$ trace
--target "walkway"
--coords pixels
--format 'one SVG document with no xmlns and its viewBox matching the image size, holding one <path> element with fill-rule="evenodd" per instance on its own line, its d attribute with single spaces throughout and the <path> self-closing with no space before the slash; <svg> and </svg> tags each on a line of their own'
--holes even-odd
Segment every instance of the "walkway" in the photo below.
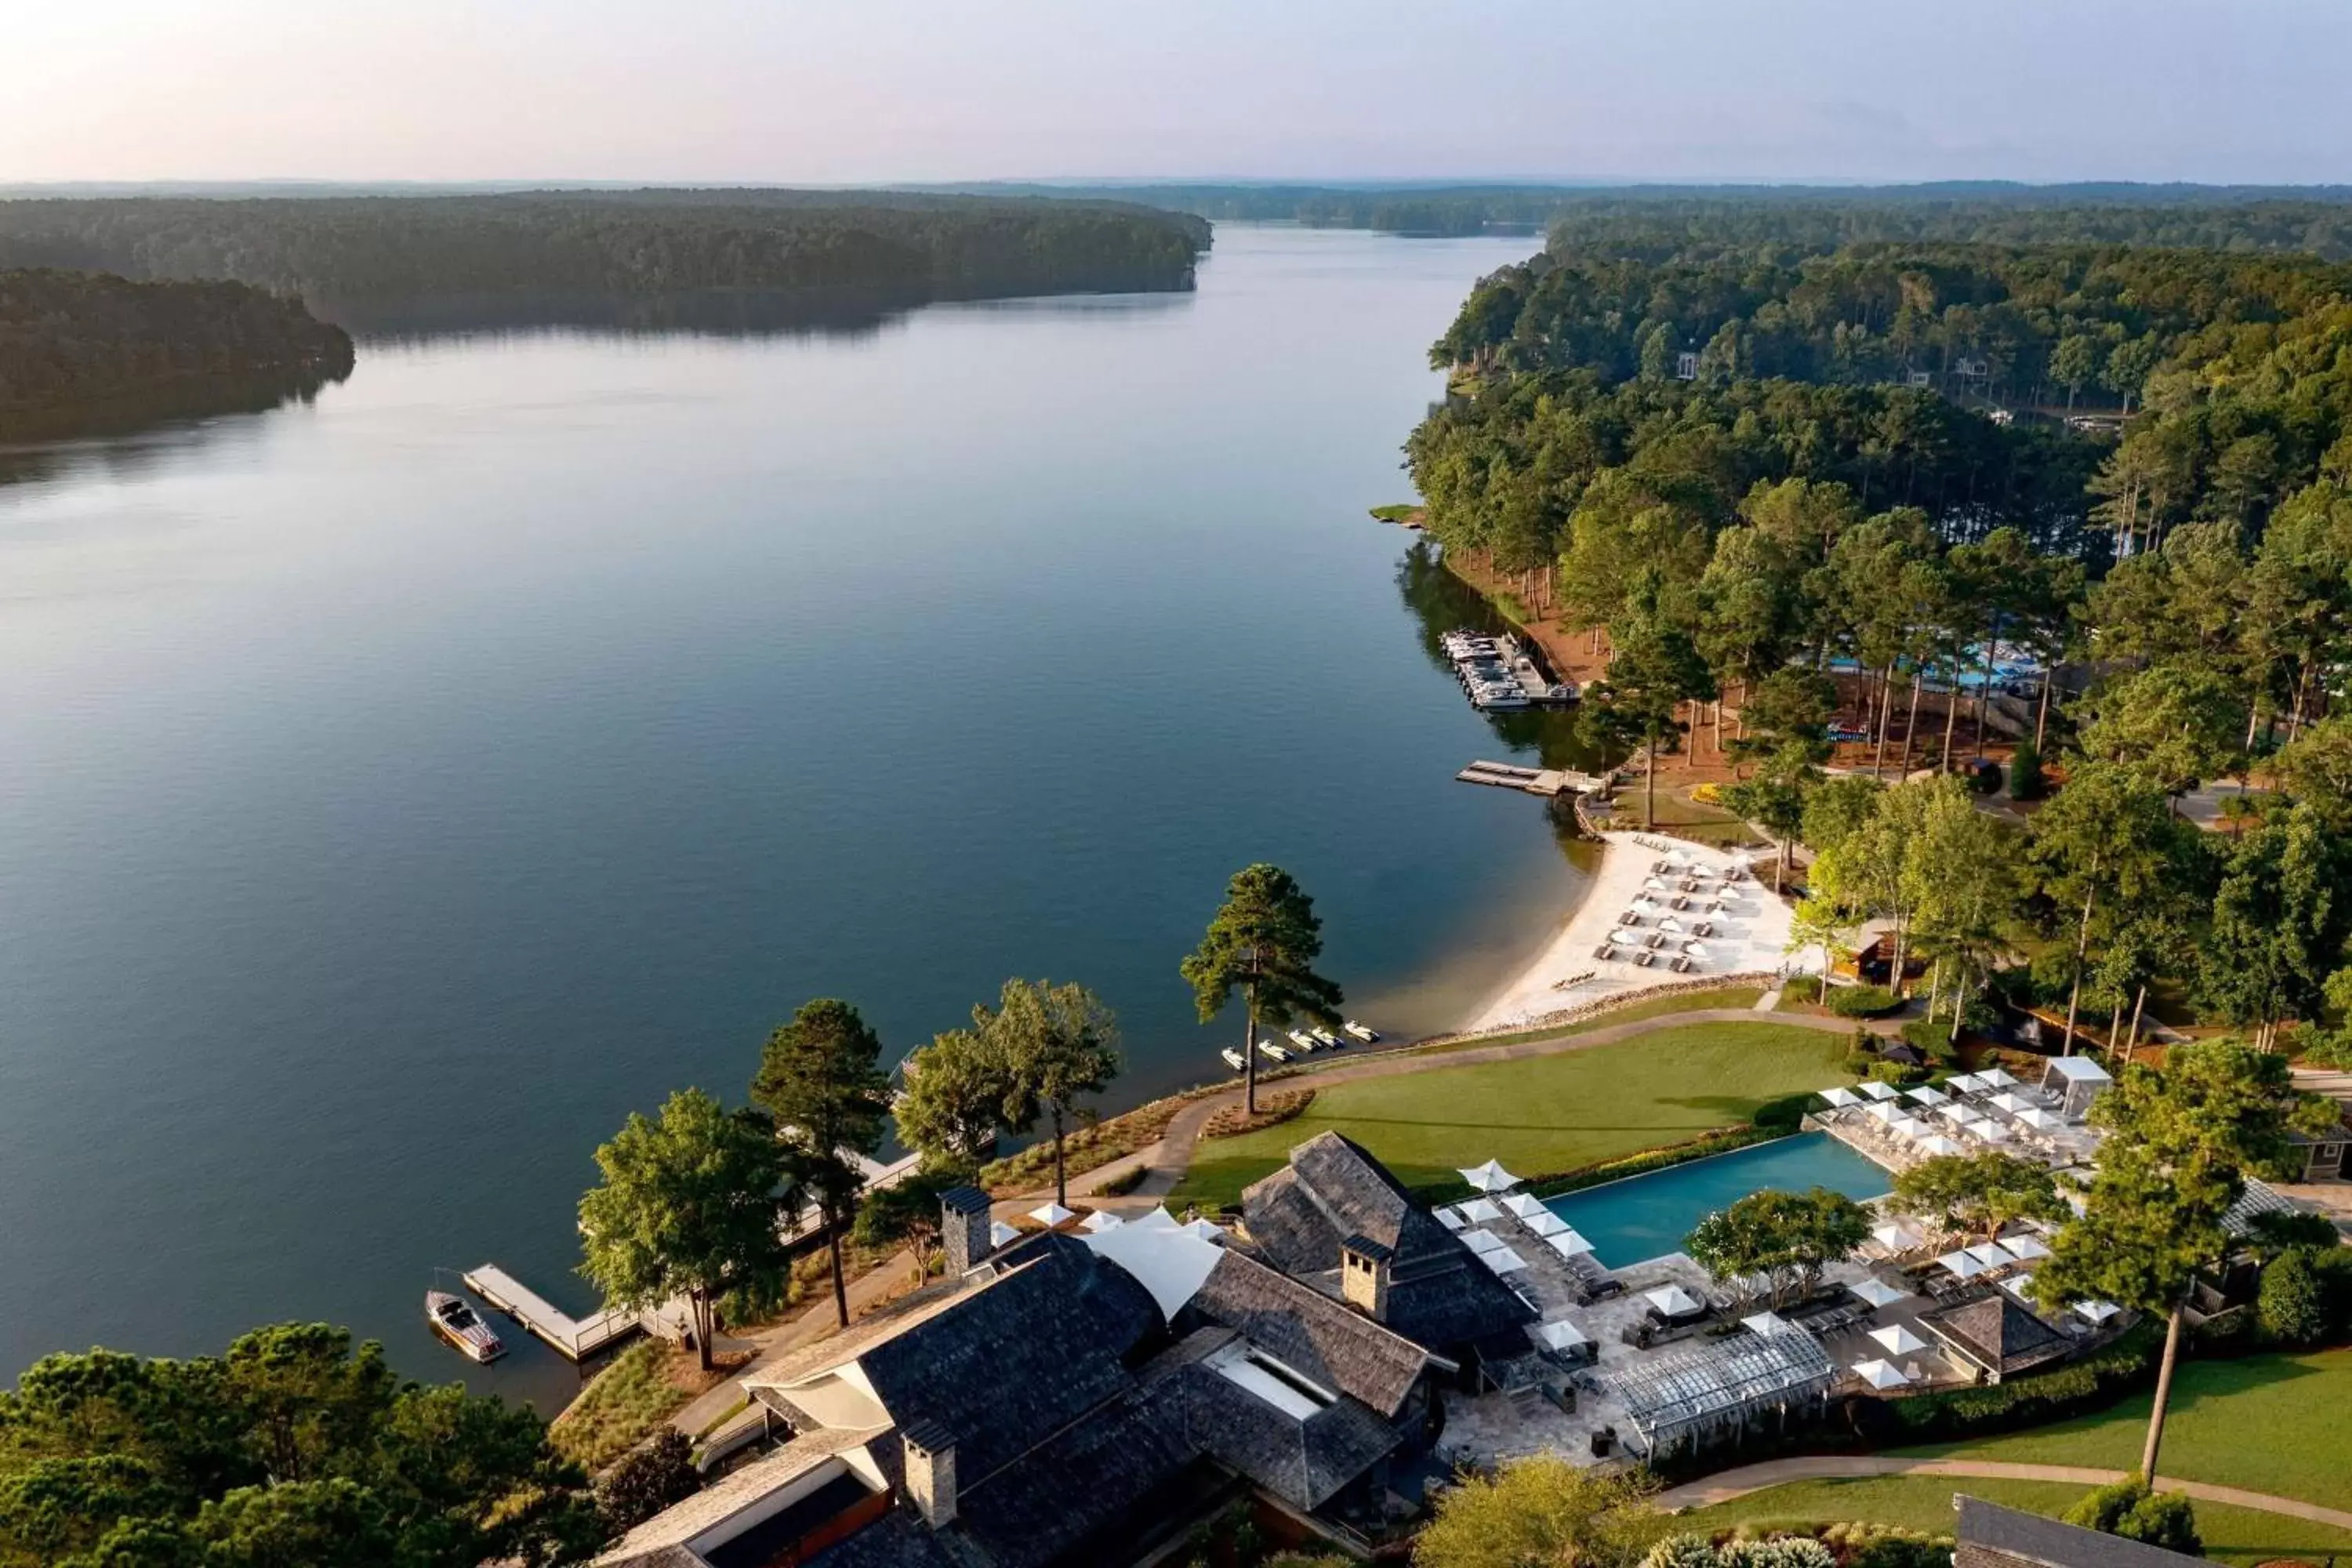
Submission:
<svg viewBox="0 0 2352 1568">
<path fill-rule="evenodd" d="M 1910 1475 L 2056 1482 L 2098 1487 L 2126 1479 L 2126 1472 L 2088 1468 L 1954 1459 L 1906 1458 L 1889 1456 L 1822 1456 L 1780 1459 L 1737 1468 L 1666 1490 L 1656 1499 L 1659 1507 L 1673 1510 L 1707 1507 L 1778 1486 L 1809 1480 Z M 2291 1499 L 2166 1476 L 2158 1479 L 2158 1489 L 2182 1492 L 2194 1500 L 2287 1516 L 2352 1531 L 2352 1512 Z"/>
</svg>

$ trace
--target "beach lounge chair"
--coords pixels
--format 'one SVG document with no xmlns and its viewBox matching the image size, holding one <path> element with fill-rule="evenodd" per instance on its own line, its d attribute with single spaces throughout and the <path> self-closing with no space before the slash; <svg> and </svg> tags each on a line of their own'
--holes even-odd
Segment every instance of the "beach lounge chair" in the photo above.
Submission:
<svg viewBox="0 0 2352 1568">
<path fill-rule="evenodd" d="M 1617 924 L 1626 928 L 1639 928 L 1642 924 L 1642 919 L 1638 912 L 1630 910 L 1621 913 Z"/>
<path fill-rule="evenodd" d="M 1595 960 L 1604 962 L 1612 961 L 1616 955 L 1616 951 L 1612 945 L 1604 942 L 1595 949 L 1592 955 Z"/>
<path fill-rule="evenodd" d="M 1653 966 L 1656 961 L 1656 954 L 1646 949 L 1634 953 L 1633 961 L 1637 966 L 1645 967 Z"/>
<path fill-rule="evenodd" d="M 1675 910 L 1679 911 L 1686 910 L 1689 906 L 1689 900 L 1685 897 L 1678 895 L 1669 900 L 1669 907 Z"/>
<path fill-rule="evenodd" d="M 1667 933 L 1660 931 L 1651 933 L 1643 945 L 1653 950 L 1664 949 L 1668 943 L 1670 939 Z"/>
<path fill-rule="evenodd" d="M 1693 925 L 1692 930 L 1694 935 L 1700 938 L 1711 937 L 1714 933 L 1714 927 L 1711 921 L 1699 921 Z"/>
<path fill-rule="evenodd" d="M 1693 966 L 1692 961 L 1685 955 L 1678 955 L 1671 962 L 1670 968 L 1677 973 L 1688 973 Z"/>
</svg>

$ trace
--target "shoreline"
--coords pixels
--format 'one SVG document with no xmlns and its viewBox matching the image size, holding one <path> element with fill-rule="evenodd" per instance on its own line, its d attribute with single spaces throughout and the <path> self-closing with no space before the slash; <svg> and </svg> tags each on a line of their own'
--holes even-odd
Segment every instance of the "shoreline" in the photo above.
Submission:
<svg viewBox="0 0 2352 1568">
<path fill-rule="evenodd" d="M 1463 1033 L 1478 1033 L 1533 1025 L 1548 1016 L 1607 999 L 1707 978 L 1776 972 L 1794 966 L 1787 949 L 1792 918 L 1790 910 L 1751 875 L 1729 888 L 1722 910 L 1712 917 L 1668 911 L 1645 918 L 1645 930 L 1655 931 L 1665 917 L 1686 928 L 1700 918 L 1711 921 L 1715 934 L 1698 941 L 1705 956 L 1690 973 L 1678 974 L 1663 965 L 1646 969 L 1622 958 L 1598 961 L 1593 952 L 1618 926 L 1620 916 L 1645 896 L 1663 904 L 1670 889 L 1651 887 L 1654 863 L 1671 855 L 1691 867 L 1717 872 L 1750 864 L 1748 857 L 1658 835 L 1645 836 L 1627 831 L 1600 835 L 1601 860 L 1547 943 L 1524 968 L 1493 994 L 1463 1025 Z"/>
</svg>

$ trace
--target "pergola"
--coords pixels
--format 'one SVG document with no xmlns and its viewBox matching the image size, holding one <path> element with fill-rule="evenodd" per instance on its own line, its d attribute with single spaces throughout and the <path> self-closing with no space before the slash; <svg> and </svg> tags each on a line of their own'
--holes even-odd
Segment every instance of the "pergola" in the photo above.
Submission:
<svg viewBox="0 0 2352 1568">
<path fill-rule="evenodd" d="M 1606 1378 L 1654 1458 L 1688 1442 L 1695 1447 L 1725 1435 L 1738 1435 L 1766 1412 L 1778 1413 L 1784 1421 L 1792 1407 L 1821 1407 L 1839 1373 L 1820 1345 L 1807 1333 L 1781 1333 L 1766 1336 L 1744 1334 L 1672 1350 Z"/>
</svg>

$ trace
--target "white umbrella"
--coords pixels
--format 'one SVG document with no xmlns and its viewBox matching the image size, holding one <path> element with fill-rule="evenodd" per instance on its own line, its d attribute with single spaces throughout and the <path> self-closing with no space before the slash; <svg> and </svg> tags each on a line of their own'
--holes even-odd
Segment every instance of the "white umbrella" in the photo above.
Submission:
<svg viewBox="0 0 2352 1568">
<path fill-rule="evenodd" d="M 1525 1269 L 1528 1266 L 1527 1260 L 1506 1245 L 1497 1249 L 1478 1253 L 1479 1260 L 1498 1275 Z"/>
<path fill-rule="evenodd" d="M 1704 1305 L 1681 1286 L 1672 1284 L 1644 1293 L 1645 1298 L 1663 1314 L 1668 1316 L 1683 1316 L 1701 1310 Z"/>
<path fill-rule="evenodd" d="M 997 1247 L 1003 1247 L 1020 1239 L 1022 1233 L 1007 1223 L 1001 1221 L 994 1221 L 991 1228 L 992 1246 Z"/>
<path fill-rule="evenodd" d="M 1514 1193 L 1501 1200 L 1502 1207 L 1512 1215 L 1524 1220 L 1549 1212 L 1540 1200 L 1524 1193 Z"/>
<path fill-rule="evenodd" d="M 1685 954 L 1695 959 L 1705 960 L 1708 955 L 1707 950 L 1701 942 L 1693 941 L 1683 943 L 1682 951 Z"/>
<path fill-rule="evenodd" d="M 1966 1127 L 1990 1120 L 1985 1113 L 1961 1103 L 1956 1102 L 1940 1108 L 1939 1112 L 1943 1119 L 1961 1127 Z"/>
<path fill-rule="evenodd" d="M 2115 1304 L 2102 1300 L 2077 1303 L 2073 1310 L 2095 1324 L 2104 1323 L 2106 1320 L 2117 1314 L 2122 1310 Z"/>
<path fill-rule="evenodd" d="M 1765 1310 L 1742 1319 L 1741 1323 L 1748 1331 L 1760 1337 L 1768 1337 L 1789 1330 L 1791 1326 L 1775 1312 Z"/>
<path fill-rule="evenodd" d="M 1899 1136 L 1916 1140 L 1927 1135 L 1927 1130 L 1926 1124 L 1916 1119 L 1908 1116 L 1897 1116 L 1888 1123 L 1890 1131 Z"/>
<path fill-rule="evenodd" d="M 2019 1274 L 2000 1281 L 2002 1288 L 2022 1303 L 2031 1306 L 2035 1304 L 2032 1294 L 2033 1275 L 2029 1274 Z"/>
<path fill-rule="evenodd" d="M 1120 1226 L 1124 1222 L 1118 1215 L 1103 1210 L 1097 1210 L 1088 1214 L 1082 1223 L 1082 1228 L 1093 1233 L 1098 1233 Z"/>
<path fill-rule="evenodd" d="M 1843 1109 L 1860 1103 L 1860 1098 L 1853 1091 L 1842 1087 L 1833 1087 L 1819 1092 L 1821 1097 L 1830 1107 Z"/>
<path fill-rule="evenodd" d="M 1927 1348 L 1927 1342 L 1905 1325 L 1897 1323 L 1870 1331 L 1869 1336 L 1884 1347 L 1893 1355 L 1909 1354 Z"/>
<path fill-rule="evenodd" d="M 1622 928 L 1612 930 L 1608 941 L 1614 945 L 1638 947 L 1642 945 L 1644 939 L 1639 931 Z"/>
<path fill-rule="evenodd" d="M 1664 907 L 1651 900 L 1645 898 L 1636 900 L 1631 907 L 1635 912 L 1646 915 L 1653 915 L 1657 913 Z"/>
<path fill-rule="evenodd" d="M 1946 1254 L 1937 1259 L 1937 1263 L 1959 1279 L 1967 1279 L 1987 1271 L 1987 1266 L 1963 1249 Z"/>
<path fill-rule="evenodd" d="M 1541 1342 L 1549 1349 L 1564 1351 L 1592 1343 L 1591 1337 L 1571 1320 L 1561 1319 L 1538 1325 L 1536 1332 Z"/>
<path fill-rule="evenodd" d="M 2017 1258 L 2027 1260 L 2045 1258 L 2051 1256 L 2051 1249 L 2036 1237 L 2028 1234 L 2002 1238 L 2001 1244 Z"/>
<path fill-rule="evenodd" d="M 1890 1101 L 1900 1098 L 1898 1091 L 1887 1084 L 1874 1079 L 1863 1082 L 1858 1086 L 1860 1092 L 1874 1100 Z"/>
<path fill-rule="evenodd" d="M 1960 1145 L 1951 1139 L 1942 1135 L 1933 1135 L 1921 1140 L 1919 1146 L 1922 1152 L 1931 1156 L 1942 1156 L 1957 1154 L 1960 1152 Z"/>
<path fill-rule="evenodd" d="M 1849 1287 L 1852 1293 L 1874 1307 L 1884 1307 L 1906 1299 L 1909 1293 L 1887 1285 L 1874 1278 L 1867 1278 Z"/>
<path fill-rule="evenodd" d="M 1035 1210 L 1030 1211 L 1027 1216 L 1048 1228 L 1055 1227 L 1073 1217 L 1074 1212 L 1056 1202 L 1050 1202 Z"/>
<path fill-rule="evenodd" d="M 2060 1119 L 2037 1107 L 2029 1106 L 2017 1113 L 2017 1120 L 2029 1127 L 2045 1131 L 2063 1125 Z"/>
<path fill-rule="evenodd" d="M 1872 1360 L 1854 1364 L 1853 1370 L 1874 1388 L 1883 1390 L 1905 1385 L 1909 1380 L 1897 1369 L 1885 1360 Z"/>
<path fill-rule="evenodd" d="M 1882 1123 L 1891 1124 L 1903 1114 L 1896 1106 L 1889 1102 L 1881 1100 L 1869 1104 L 1866 1109 L 1867 1114 Z"/>
<path fill-rule="evenodd" d="M 1565 1258 L 1593 1252 L 1593 1245 L 1570 1227 L 1560 1233 L 1547 1236 L 1544 1240 Z"/>
<path fill-rule="evenodd" d="M 1646 879 L 1643 885 L 1646 889 L 1666 892 L 1672 891 L 1670 884 L 1659 877 L 1653 876 Z"/>
<path fill-rule="evenodd" d="M 2010 1142 L 2013 1135 L 2009 1129 L 2000 1123 L 1988 1119 L 1972 1124 L 1967 1130 L 1971 1136 L 1987 1142 L 1997 1143 Z"/>
<path fill-rule="evenodd" d="M 1948 1079 L 1945 1086 L 1951 1092 L 1964 1094 L 1979 1092 L 1984 1086 L 1981 1079 L 1972 1074 L 1959 1074 Z"/>
<path fill-rule="evenodd" d="M 1993 1109 L 2008 1114 L 2016 1114 L 2027 1109 L 2027 1102 L 2012 1092 L 2001 1091 L 1991 1096 L 1987 1103 Z"/>
<path fill-rule="evenodd" d="M 1570 1227 L 1549 1210 L 1543 1210 L 1525 1220 L 1528 1228 L 1539 1237 L 1549 1237 L 1568 1232 Z"/>
<path fill-rule="evenodd" d="M 1460 1238 L 1473 1252 L 1481 1254 L 1505 1248 L 1507 1244 L 1499 1237 L 1486 1229 L 1473 1229 L 1460 1233 Z"/>
<path fill-rule="evenodd" d="M 1478 1167 L 1461 1169 L 1460 1173 L 1475 1191 L 1487 1194 L 1498 1194 L 1517 1185 L 1519 1179 L 1510 1173 L 1492 1159 Z"/>
<path fill-rule="evenodd" d="M 1919 1245 L 1923 1238 L 1914 1227 L 1903 1221 L 1887 1221 L 1874 1226 L 1872 1232 L 1873 1238 L 1882 1246 L 1895 1251 L 1904 1251 Z"/>
<path fill-rule="evenodd" d="M 1906 1091 L 1907 1097 L 1918 1104 L 1928 1106 L 1943 1105 L 1950 1097 L 1931 1086 L 1921 1086 Z"/>
<path fill-rule="evenodd" d="M 1439 1222 L 1448 1229 L 1457 1231 L 1463 1228 L 1465 1223 L 1462 1215 L 1451 1206 L 1442 1206 L 1432 1211 Z"/>
<path fill-rule="evenodd" d="M 1989 1268 L 2002 1267 L 2018 1259 L 1998 1241 L 1970 1245 L 1963 1249 Z"/>
<path fill-rule="evenodd" d="M 1996 1067 L 1979 1072 L 1977 1076 L 1985 1083 L 1997 1089 L 2010 1089 L 2017 1086 L 2019 1080 L 2000 1068 Z"/>
<path fill-rule="evenodd" d="M 1466 1222 L 1483 1225 L 1502 1218 L 1502 1211 L 1497 1205 L 1487 1199 L 1480 1198 L 1459 1205 L 1459 1213 Z"/>
</svg>

